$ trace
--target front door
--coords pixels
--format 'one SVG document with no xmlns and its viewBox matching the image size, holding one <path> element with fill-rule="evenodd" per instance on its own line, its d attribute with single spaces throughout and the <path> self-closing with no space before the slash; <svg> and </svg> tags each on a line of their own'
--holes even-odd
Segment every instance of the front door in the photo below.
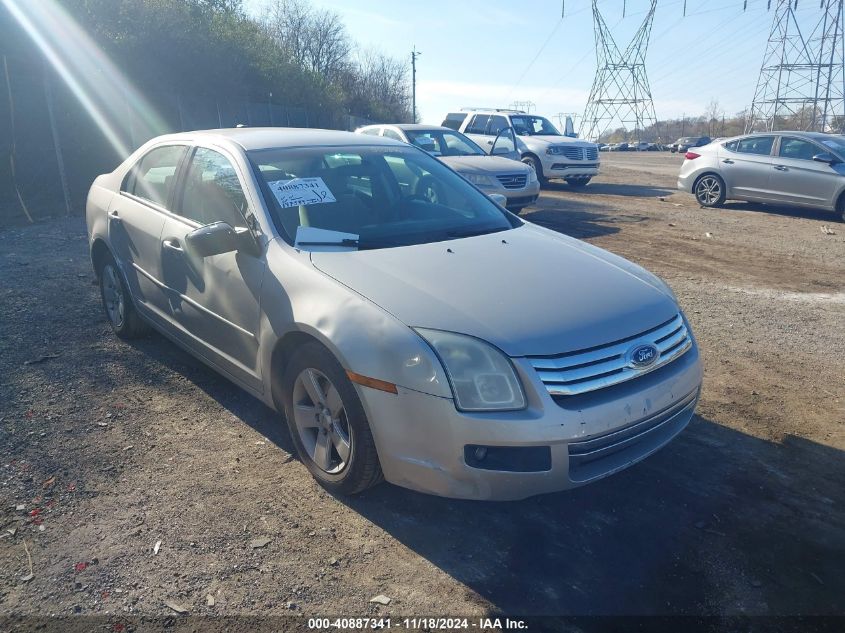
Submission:
<svg viewBox="0 0 845 633">
<path fill-rule="evenodd" d="M 827 207 L 832 206 L 837 184 L 841 177 L 831 164 L 813 161 L 813 156 L 829 151 L 808 140 L 785 136 L 781 138 L 777 155 L 773 161 L 771 177 L 771 188 L 777 199 L 783 202 L 810 206 Z"/>
<path fill-rule="evenodd" d="M 175 215 L 166 220 L 161 236 L 161 265 L 172 317 L 177 326 L 177 334 L 201 354 L 256 391 L 262 391 L 262 383 L 258 366 L 258 354 L 260 311 L 260 289 L 265 269 L 263 255 L 256 242 L 255 249 L 248 248 L 203 258 L 192 252 L 185 237 L 199 227 L 216 222 L 225 222 L 234 228 L 246 229 L 247 204 L 241 178 L 232 161 L 219 151 L 200 147 L 195 150 L 185 176 Z"/>
<path fill-rule="evenodd" d="M 117 261 L 124 274 L 135 302 L 143 309 L 149 310 L 160 318 L 166 318 L 166 301 L 161 282 L 161 268 L 159 254 L 161 234 L 175 187 L 177 171 L 187 151 L 187 146 L 169 145 L 154 148 L 144 155 L 130 171 L 121 185 L 121 195 L 114 198 L 108 212 L 109 238 Z"/>
</svg>

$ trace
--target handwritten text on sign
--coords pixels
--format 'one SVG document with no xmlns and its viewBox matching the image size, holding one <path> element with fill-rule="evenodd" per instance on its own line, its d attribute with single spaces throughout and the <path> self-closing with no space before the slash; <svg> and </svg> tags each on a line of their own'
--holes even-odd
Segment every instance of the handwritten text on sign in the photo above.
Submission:
<svg viewBox="0 0 845 633">
<path fill-rule="evenodd" d="M 296 206 L 336 202 L 335 197 L 320 177 L 310 177 L 267 182 L 281 208 L 287 208 Z"/>
</svg>

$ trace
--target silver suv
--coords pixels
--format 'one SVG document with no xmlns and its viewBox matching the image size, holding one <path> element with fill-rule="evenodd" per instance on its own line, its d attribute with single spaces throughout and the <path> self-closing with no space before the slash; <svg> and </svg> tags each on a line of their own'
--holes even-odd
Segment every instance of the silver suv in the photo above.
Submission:
<svg viewBox="0 0 845 633">
<path fill-rule="evenodd" d="M 500 130 L 512 127 L 517 135 L 517 147 L 521 160 L 535 169 L 541 185 L 551 178 L 563 178 L 572 187 L 584 187 L 599 171 L 600 163 L 598 145 L 589 142 L 561 134 L 547 118 L 517 110 L 481 108 L 465 108 L 460 111 L 448 113 L 442 125 L 461 132 L 489 151 Z"/>
</svg>

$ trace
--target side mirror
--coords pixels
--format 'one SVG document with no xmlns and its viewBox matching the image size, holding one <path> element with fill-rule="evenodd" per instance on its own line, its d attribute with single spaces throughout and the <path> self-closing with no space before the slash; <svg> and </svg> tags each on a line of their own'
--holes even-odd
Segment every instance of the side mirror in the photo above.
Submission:
<svg viewBox="0 0 845 633">
<path fill-rule="evenodd" d="M 812 160 L 818 162 L 826 163 L 832 166 L 833 165 L 841 163 L 842 161 L 830 152 L 825 152 L 815 155 Z"/>
<path fill-rule="evenodd" d="M 496 193 L 490 193 L 492 194 L 487 194 L 490 199 L 500 207 L 505 208 L 507 203 L 507 197 L 504 195 Z"/>
<path fill-rule="evenodd" d="M 201 257 L 207 257 L 238 250 L 245 244 L 247 239 L 251 239 L 248 229 L 244 228 L 235 229 L 225 222 L 220 221 L 199 228 L 186 235 L 185 240 L 189 251 Z"/>
<path fill-rule="evenodd" d="M 492 155 L 507 155 L 513 153 L 513 150 L 505 146 L 498 145 L 493 147 L 492 151 Z"/>
</svg>

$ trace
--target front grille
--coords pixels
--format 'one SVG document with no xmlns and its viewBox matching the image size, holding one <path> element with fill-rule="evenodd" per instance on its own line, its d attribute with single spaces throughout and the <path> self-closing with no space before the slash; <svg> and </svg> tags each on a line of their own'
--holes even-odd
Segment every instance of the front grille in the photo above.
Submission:
<svg viewBox="0 0 845 633">
<path fill-rule="evenodd" d="M 585 159 L 593 161 L 598 160 L 598 149 L 595 147 L 590 147 L 585 149 Z"/>
<path fill-rule="evenodd" d="M 527 175 L 523 174 L 514 174 L 510 175 L 498 175 L 497 178 L 501 185 L 506 189 L 520 189 L 525 187 L 527 182 Z"/>
<path fill-rule="evenodd" d="M 577 146 L 564 146 L 561 152 L 557 155 L 562 155 L 571 160 L 583 160 L 584 158 L 582 148 Z"/>
<path fill-rule="evenodd" d="M 681 315 L 677 315 L 671 319 L 643 333 L 605 345 L 579 351 L 549 356 L 532 356 L 527 358 L 552 396 L 572 396 L 612 386 L 627 381 L 664 366 L 684 353 L 692 346 L 692 340 Z M 631 365 L 627 353 L 642 344 L 654 344 L 658 350 L 658 359 L 646 368 L 637 368 Z"/>
</svg>

